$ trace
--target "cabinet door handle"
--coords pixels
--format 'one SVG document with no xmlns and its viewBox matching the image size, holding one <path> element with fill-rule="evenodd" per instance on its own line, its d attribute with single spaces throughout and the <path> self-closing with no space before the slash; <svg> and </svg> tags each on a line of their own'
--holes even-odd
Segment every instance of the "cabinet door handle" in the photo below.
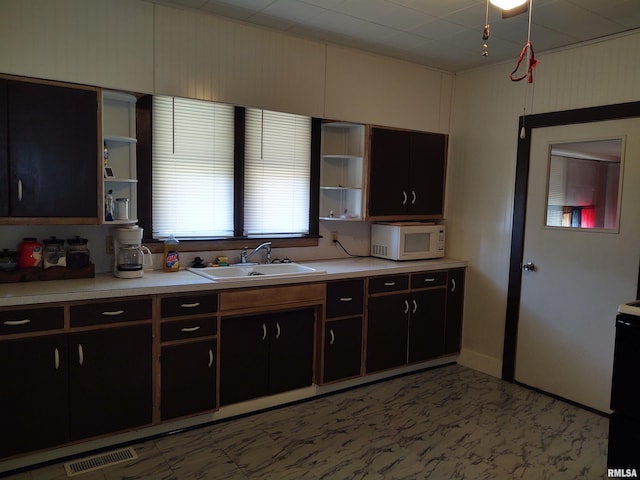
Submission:
<svg viewBox="0 0 640 480">
<path fill-rule="evenodd" d="M 452 286 L 451 291 L 451 293 L 455 292 L 456 288 L 456 284 L 455 279 L 451 279 Z"/>
<path fill-rule="evenodd" d="M 279 322 L 276 322 L 276 337 L 274 338 L 278 339 L 280 338 L 281 330 L 281 326 L 280 328 Z"/>
<path fill-rule="evenodd" d="M 417 310 L 418 306 L 416 300 L 414 299 L 412 300 L 413 304 L 413 307 L 412 314 L 415 314 Z"/>
<path fill-rule="evenodd" d="M 184 327 L 180 330 L 183 332 L 190 333 L 190 332 L 194 332 L 200 329 L 202 327 L 198 326 L 193 326 L 195 327 Z"/>
<path fill-rule="evenodd" d="M 209 352 L 209 357 L 208 368 L 211 368 L 213 364 L 214 358 L 212 349 L 209 349 L 208 354 Z"/>
<path fill-rule="evenodd" d="M 411 205 L 415 204 L 416 199 L 416 197 L 417 199 L 416 194 L 414 190 L 411 191 L 412 196 Z"/>
<path fill-rule="evenodd" d="M 330 345 L 333 345 L 335 340 L 335 335 L 333 329 L 331 329 L 329 330 L 330 336 Z"/>
<path fill-rule="evenodd" d="M 351 297 L 341 297 L 339 300 L 342 302 L 349 302 L 353 300 L 353 298 Z"/>
<path fill-rule="evenodd" d="M 83 348 L 81 344 L 78 344 L 78 351 L 79 365 L 82 366 L 84 362 L 84 355 Z"/>
<path fill-rule="evenodd" d="M 385 281 L 384 286 L 395 286 L 396 284 L 396 282 L 394 281 L 390 282 L 386 282 Z"/>
<path fill-rule="evenodd" d="M 2 322 L 6 325 L 11 326 L 18 326 L 25 325 L 31 322 L 31 320 L 29 319 L 24 319 L 20 320 L 9 320 Z"/>
<path fill-rule="evenodd" d="M 266 325 L 264 322 L 262 325 L 263 333 L 262 338 L 263 342 L 265 340 L 267 335 L 267 330 Z"/>
<path fill-rule="evenodd" d="M 21 179 L 18 179 L 17 186 L 17 197 L 18 201 L 22 201 L 23 195 L 23 184 Z"/>
<path fill-rule="evenodd" d="M 402 205 L 406 205 L 408 199 L 407 194 L 405 191 L 402 192 L 403 196 L 403 200 Z"/>
<path fill-rule="evenodd" d="M 56 347 L 54 350 L 54 366 L 55 370 L 59 370 L 60 363 L 59 352 L 58 348 Z"/>
<path fill-rule="evenodd" d="M 404 314 L 408 314 L 408 313 L 410 309 L 409 304 L 407 300 L 404 300 L 405 305 Z"/>
<path fill-rule="evenodd" d="M 125 313 L 124 310 L 117 310 L 115 311 L 106 311 L 102 312 L 102 315 L 105 316 L 117 316 L 122 314 Z"/>
<path fill-rule="evenodd" d="M 184 308 L 194 308 L 200 306 L 200 302 L 196 302 L 192 303 L 189 303 L 181 304 L 181 307 Z"/>
</svg>

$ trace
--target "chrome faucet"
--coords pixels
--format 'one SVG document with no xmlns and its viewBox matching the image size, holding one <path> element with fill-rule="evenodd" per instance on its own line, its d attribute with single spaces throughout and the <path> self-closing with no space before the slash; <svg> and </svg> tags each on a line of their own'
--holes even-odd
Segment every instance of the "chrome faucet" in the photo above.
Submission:
<svg viewBox="0 0 640 480">
<path fill-rule="evenodd" d="M 252 251 L 248 254 L 248 247 L 243 247 L 241 254 L 241 263 L 247 263 L 248 259 L 250 259 L 253 255 L 262 250 L 265 250 L 265 263 L 271 263 L 271 242 L 264 242 L 258 246 Z"/>
</svg>

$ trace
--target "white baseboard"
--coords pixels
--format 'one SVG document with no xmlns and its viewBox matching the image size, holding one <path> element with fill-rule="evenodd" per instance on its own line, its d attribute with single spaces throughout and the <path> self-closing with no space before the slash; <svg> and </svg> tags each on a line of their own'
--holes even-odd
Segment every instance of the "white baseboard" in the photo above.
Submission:
<svg viewBox="0 0 640 480">
<path fill-rule="evenodd" d="M 458 362 L 459 364 L 472 369 L 480 371 L 498 378 L 502 378 L 502 359 L 500 359 L 463 348 L 458 358 Z"/>
</svg>

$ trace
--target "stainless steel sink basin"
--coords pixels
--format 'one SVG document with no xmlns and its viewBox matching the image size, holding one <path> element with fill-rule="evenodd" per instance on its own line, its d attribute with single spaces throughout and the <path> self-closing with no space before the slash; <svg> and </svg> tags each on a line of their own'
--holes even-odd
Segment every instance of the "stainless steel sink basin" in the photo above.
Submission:
<svg viewBox="0 0 640 480">
<path fill-rule="evenodd" d="M 276 264 L 238 265 L 222 267 L 187 268 L 192 272 L 215 281 L 222 281 L 255 280 L 267 277 L 295 277 L 313 274 L 322 274 L 327 272 L 300 264 L 294 263 L 278 263 Z"/>
</svg>

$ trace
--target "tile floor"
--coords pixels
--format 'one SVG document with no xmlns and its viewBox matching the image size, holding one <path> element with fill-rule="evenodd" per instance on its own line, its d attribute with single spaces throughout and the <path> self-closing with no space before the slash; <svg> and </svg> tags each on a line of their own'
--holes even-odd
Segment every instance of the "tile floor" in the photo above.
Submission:
<svg viewBox="0 0 640 480">
<path fill-rule="evenodd" d="M 151 479 L 155 480 L 210 479 L 269 480 L 305 479 L 435 479 L 606 479 L 607 418 L 464 367 L 453 365 L 407 376 L 275 410 L 133 445 L 139 456 L 138 460 L 73 477 L 79 480 Z M 67 478 L 62 463 L 7 477 L 12 480 L 60 480 Z"/>
</svg>

